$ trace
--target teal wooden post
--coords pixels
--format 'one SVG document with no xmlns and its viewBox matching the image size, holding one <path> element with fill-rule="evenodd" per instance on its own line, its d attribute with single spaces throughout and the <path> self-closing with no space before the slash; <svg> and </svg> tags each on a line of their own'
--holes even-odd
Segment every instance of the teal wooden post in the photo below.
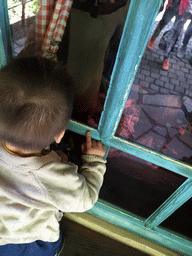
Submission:
<svg viewBox="0 0 192 256">
<path fill-rule="evenodd" d="M 1 48 L 3 45 L 4 53 L 6 58 L 6 62 L 10 60 L 13 57 L 12 46 L 11 32 L 9 20 L 8 11 L 7 0 L 0 0 L 0 26 L 1 32 L 2 38 L 1 36 L 2 41 L 1 44 Z M 2 47 L 1 50 L 2 52 Z"/>
<path fill-rule="evenodd" d="M 153 228 L 157 226 L 161 223 L 188 200 L 192 197 L 192 179 L 187 179 L 168 199 L 145 221 L 145 226 L 150 227 L 148 228 Z"/>
<path fill-rule="evenodd" d="M 138 67 L 141 59 L 143 55 L 147 42 L 149 38 L 149 34 L 152 29 L 155 19 L 161 3 L 161 0 L 145 1 L 135 0 L 131 1 L 127 17 L 125 24 L 121 42 L 120 43 L 110 83 L 106 100 L 106 103 L 104 107 L 104 111 L 101 117 L 98 129 L 101 136 L 101 140 L 105 141 L 109 141 L 111 137 L 115 132 L 119 122 L 128 96 Z"/>
<path fill-rule="evenodd" d="M 1 55 L 0 60 L 0 68 L 5 65 L 6 65 L 6 57 L 4 47 L 2 36 L 2 31 L 0 28 L 0 57 Z"/>
</svg>

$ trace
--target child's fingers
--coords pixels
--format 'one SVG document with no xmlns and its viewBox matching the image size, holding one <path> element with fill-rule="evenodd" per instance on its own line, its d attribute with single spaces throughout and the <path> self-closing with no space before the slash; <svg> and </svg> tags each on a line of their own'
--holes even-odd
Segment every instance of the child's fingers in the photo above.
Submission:
<svg viewBox="0 0 192 256">
<path fill-rule="evenodd" d="M 86 144 L 87 148 L 91 148 L 92 144 L 91 133 L 88 131 L 86 134 Z"/>
</svg>

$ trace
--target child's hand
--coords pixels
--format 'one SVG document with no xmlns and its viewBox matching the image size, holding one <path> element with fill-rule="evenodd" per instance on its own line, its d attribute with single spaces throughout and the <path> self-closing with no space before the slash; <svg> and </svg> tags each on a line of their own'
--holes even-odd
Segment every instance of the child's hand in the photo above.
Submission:
<svg viewBox="0 0 192 256">
<path fill-rule="evenodd" d="M 58 150 L 54 151 L 58 154 L 57 155 L 61 157 L 61 161 L 62 163 L 66 163 L 67 165 L 68 161 L 68 157 L 64 152 L 60 150 Z"/>
<path fill-rule="evenodd" d="M 91 139 L 91 133 L 88 131 L 86 134 L 86 141 L 82 144 L 81 149 L 83 154 L 88 155 L 94 155 L 104 157 L 105 153 L 106 153 L 106 149 L 105 147 L 100 141 L 96 141 Z"/>
</svg>

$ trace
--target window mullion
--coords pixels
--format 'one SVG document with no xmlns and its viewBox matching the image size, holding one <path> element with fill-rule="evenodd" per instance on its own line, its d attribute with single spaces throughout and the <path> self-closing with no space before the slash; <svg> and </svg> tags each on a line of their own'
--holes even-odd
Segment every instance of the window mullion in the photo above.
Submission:
<svg viewBox="0 0 192 256">
<path fill-rule="evenodd" d="M 112 74 L 107 96 L 105 103 L 104 110 L 101 117 L 98 129 L 101 135 L 101 140 L 105 141 L 109 141 L 111 136 L 115 133 L 119 122 L 128 96 L 139 64 L 147 43 L 150 32 L 158 10 L 159 10 L 160 4 L 161 1 L 157 0 L 151 1 L 146 1 L 135 0 L 131 1 L 121 40 L 114 67 Z"/>
<path fill-rule="evenodd" d="M 152 228 L 156 227 L 160 224 L 166 219 L 181 206 L 188 200 L 192 197 L 192 179 L 187 179 L 168 199 L 152 214 L 149 217 L 145 222 L 145 226 Z"/>
</svg>

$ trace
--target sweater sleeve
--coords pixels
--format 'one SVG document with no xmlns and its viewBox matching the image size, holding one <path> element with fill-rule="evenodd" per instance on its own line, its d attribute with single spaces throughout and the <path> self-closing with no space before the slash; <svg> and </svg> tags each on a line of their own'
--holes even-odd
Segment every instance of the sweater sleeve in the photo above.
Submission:
<svg viewBox="0 0 192 256">
<path fill-rule="evenodd" d="M 82 158 L 83 163 L 79 171 L 76 165 L 72 164 L 54 163 L 50 163 L 46 168 L 48 172 L 43 181 L 41 178 L 41 180 L 45 187 L 48 192 L 48 196 L 51 204 L 61 211 L 66 212 L 83 212 L 92 208 L 98 198 L 99 192 L 103 182 L 103 177 L 106 170 L 106 160 L 102 157 L 83 155 Z"/>
</svg>

